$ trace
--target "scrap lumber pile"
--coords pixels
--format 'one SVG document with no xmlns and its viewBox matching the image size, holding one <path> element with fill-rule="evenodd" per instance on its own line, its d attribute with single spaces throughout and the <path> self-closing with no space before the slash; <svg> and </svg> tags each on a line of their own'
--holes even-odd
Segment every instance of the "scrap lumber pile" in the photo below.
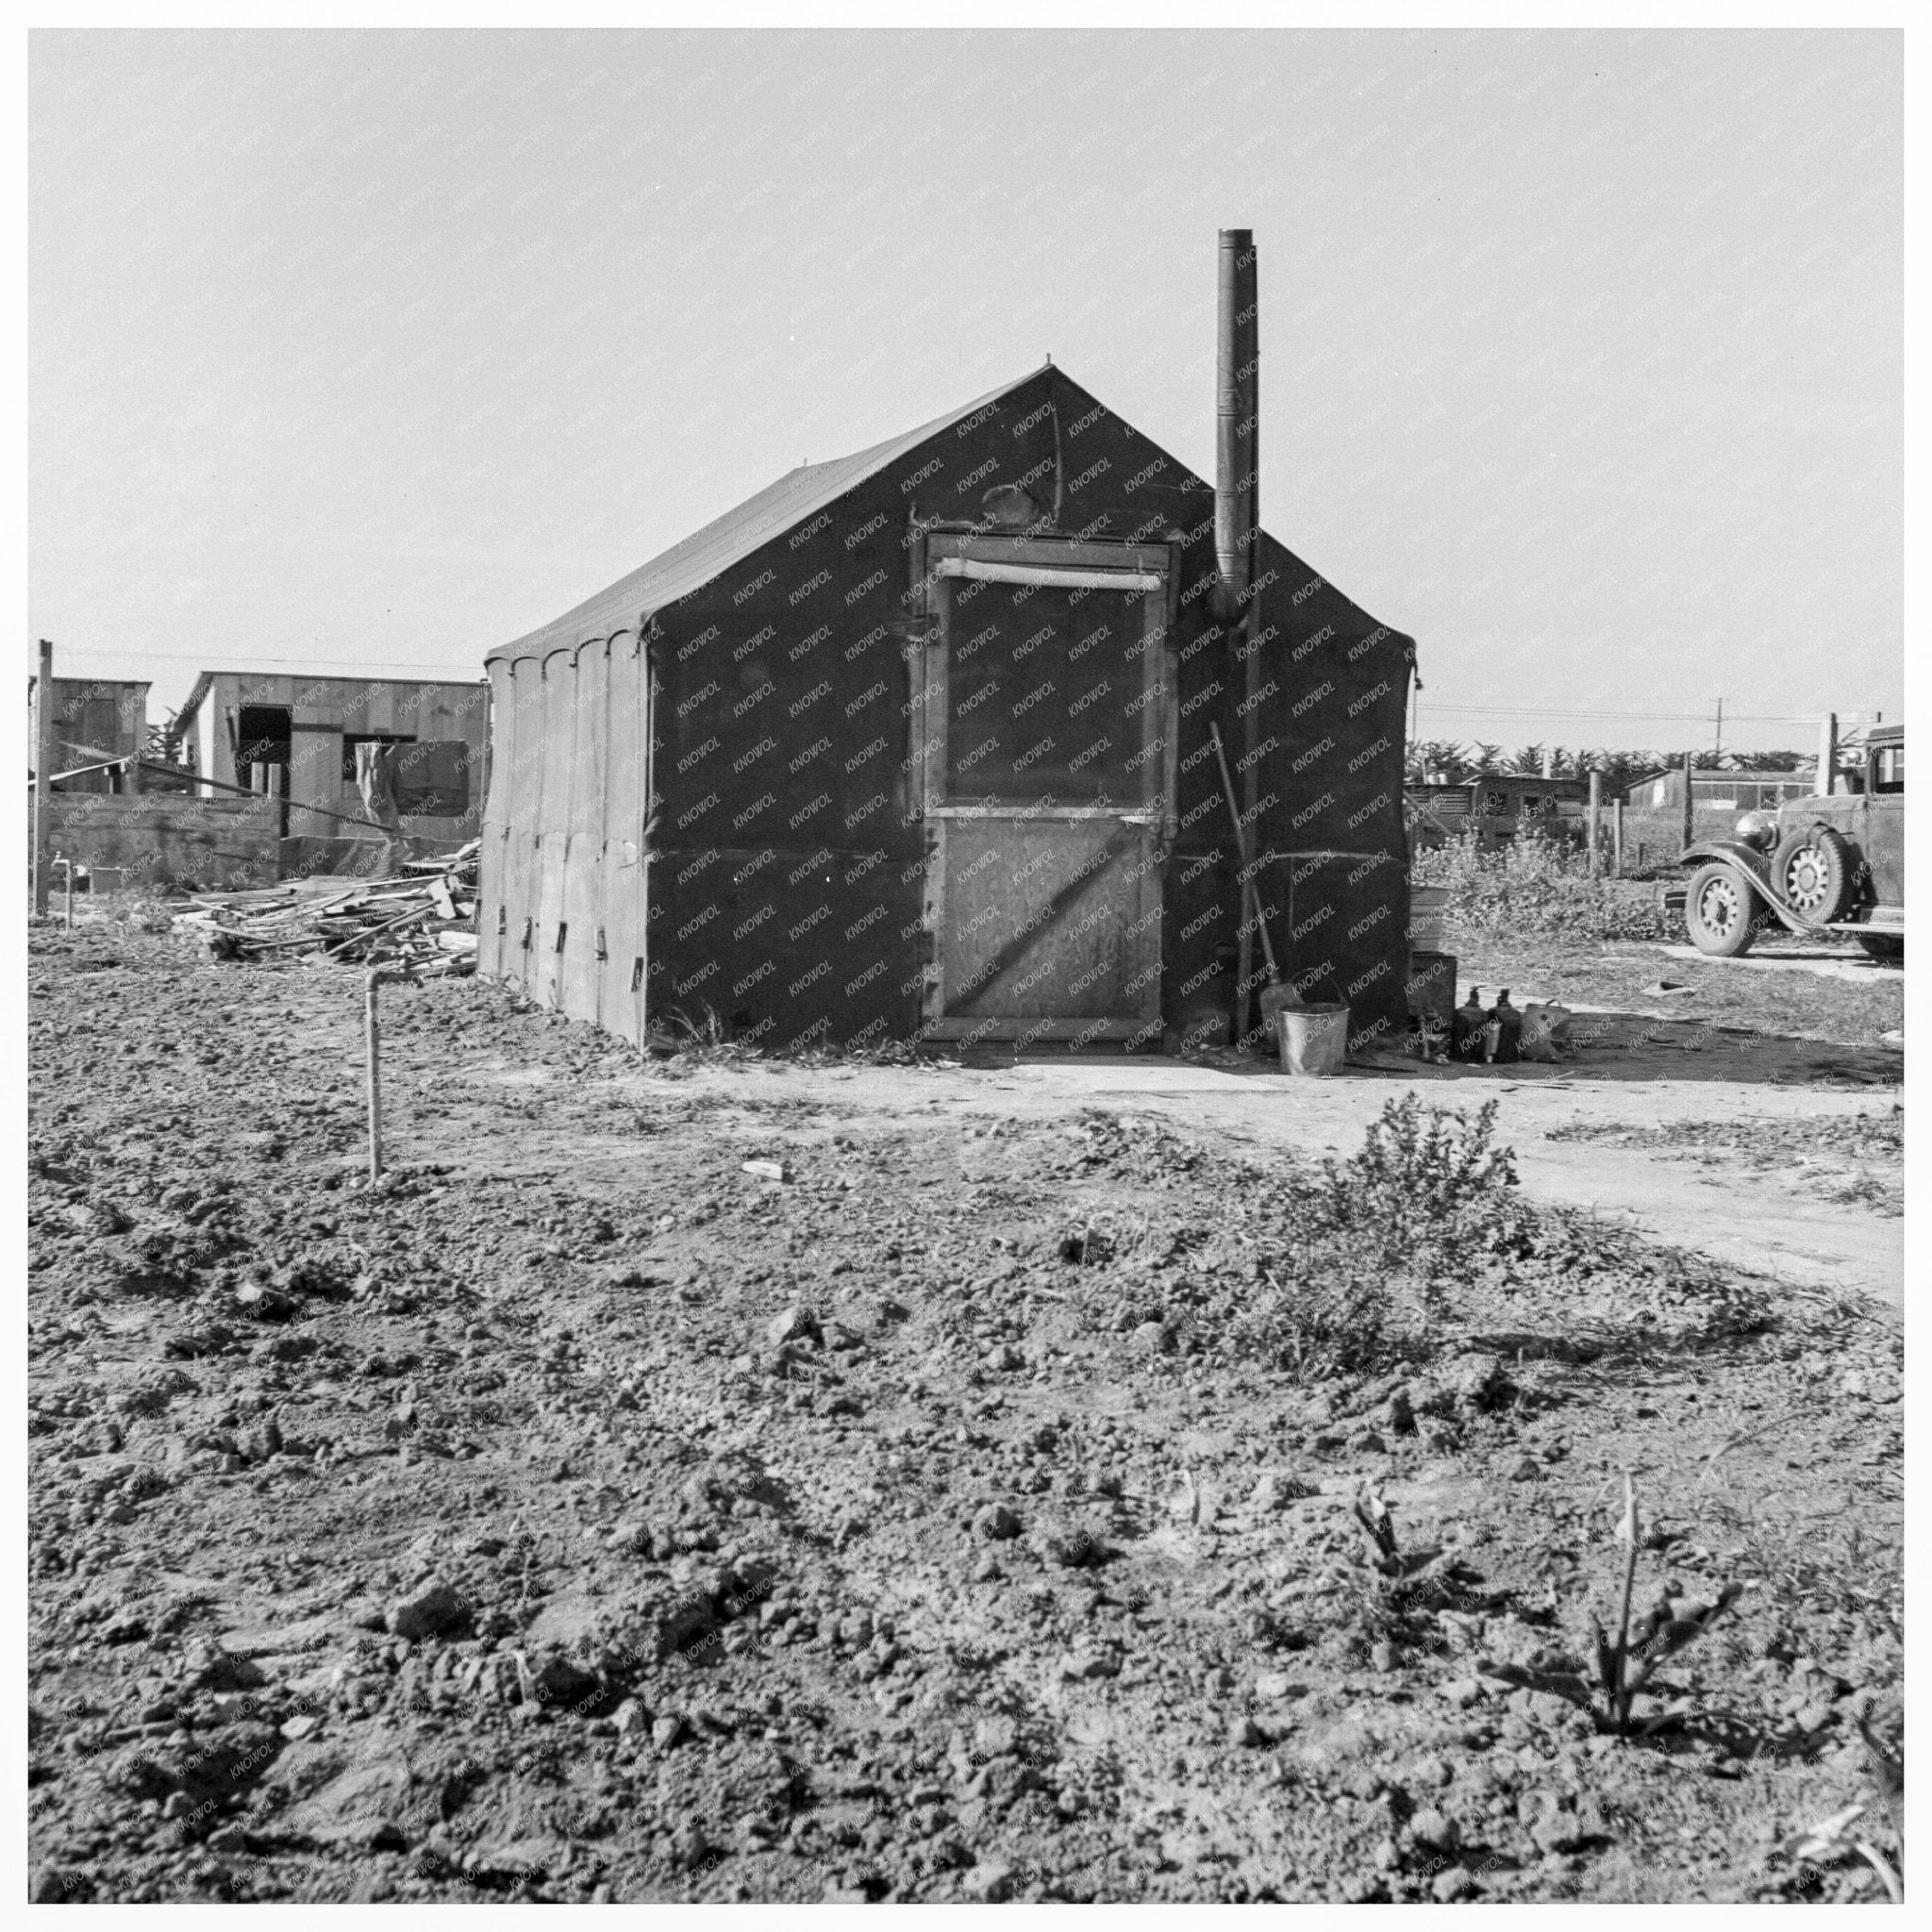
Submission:
<svg viewBox="0 0 1932 1932">
<path fill-rule="evenodd" d="M 197 934 L 211 959 L 242 959 L 312 955 L 320 961 L 348 961 L 393 968 L 411 978 L 470 973 L 475 967 L 478 841 L 472 841 L 445 859 L 410 862 L 402 876 L 377 880 L 316 877 L 257 890 L 192 894 L 192 910 L 176 917 L 175 927 Z"/>
</svg>

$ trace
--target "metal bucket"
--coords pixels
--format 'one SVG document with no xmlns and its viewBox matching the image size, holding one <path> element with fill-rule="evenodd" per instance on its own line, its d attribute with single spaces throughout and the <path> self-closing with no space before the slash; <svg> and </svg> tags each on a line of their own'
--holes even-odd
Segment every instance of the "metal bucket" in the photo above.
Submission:
<svg viewBox="0 0 1932 1932">
<path fill-rule="evenodd" d="M 1341 1074 L 1346 1057 L 1349 1013 L 1347 1005 L 1325 1003 L 1281 1009 L 1276 1019 L 1283 1073 L 1295 1075 L 1330 1076 Z"/>
</svg>

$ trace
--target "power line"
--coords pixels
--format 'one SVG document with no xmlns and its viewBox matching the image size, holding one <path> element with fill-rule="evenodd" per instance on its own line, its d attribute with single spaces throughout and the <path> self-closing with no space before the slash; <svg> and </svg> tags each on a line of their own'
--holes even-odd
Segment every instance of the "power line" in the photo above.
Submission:
<svg viewBox="0 0 1932 1932">
<path fill-rule="evenodd" d="M 131 647 L 124 650 L 112 647 L 85 645 L 73 647 L 61 654 L 63 663 L 71 655 L 111 657 L 140 662 L 151 659 L 197 664 L 206 668 L 215 668 L 222 658 L 239 661 L 248 667 L 277 665 L 303 667 L 321 675 L 347 667 L 382 666 L 393 675 L 393 659 L 328 660 L 307 658 L 296 659 L 259 657 L 243 653 L 169 653 Z M 459 665 L 433 666 L 420 661 L 407 668 L 435 671 L 450 681 L 463 681 L 459 674 L 466 668 Z M 479 682 L 484 675 L 479 668 L 473 675 Z"/>
<path fill-rule="evenodd" d="M 1709 724 L 1712 714 L 1625 710 L 1604 708 L 1572 708 L 1560 707 L 1483 706 L 1439 703 L 1424 699 L 1421 707 L 1434 712 L 1490 717 L 1521 717 L 1541 719 L 1598 720 L 1624 720 L 1640 722 L 1679 722 Z M 1815 723 L 1821 712 L 1783 714 L 1728 714 L 1732 722 L 1795 723 Z"/>
</svg>

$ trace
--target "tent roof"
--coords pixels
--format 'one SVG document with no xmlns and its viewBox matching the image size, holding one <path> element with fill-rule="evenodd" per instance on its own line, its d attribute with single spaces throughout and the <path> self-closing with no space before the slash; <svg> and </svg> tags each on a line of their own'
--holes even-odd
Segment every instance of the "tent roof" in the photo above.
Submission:
<svg viewBox="0 0 1932 1932">
<path fill-rule="evenodd" d="M 487 661 L 538 656 L 606 635 L 638 622 L 641 613 L 658 610 L 699 589 L 746 558 L 773 536 L 804 522 L 933 436 L 958 424 L 1043 372 L 1029 372 L 937 419 L 853 455 L 798 467 L 581 605 L 541 627 L 489 653 Z"/>
</svg>

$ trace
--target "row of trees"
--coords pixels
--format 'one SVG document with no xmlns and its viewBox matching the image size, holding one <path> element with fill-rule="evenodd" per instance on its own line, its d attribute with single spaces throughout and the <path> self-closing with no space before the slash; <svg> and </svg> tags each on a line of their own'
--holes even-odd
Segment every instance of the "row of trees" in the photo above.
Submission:
<svg viewBox="0 0 1932 1932">
<path fill-rule="evenodd" d="M 1641 749 L 1575 748 L 1532 744 L 1510 751 L 1499 744 L 1423 740 L 1407 746 L 1406 781 L 1458 783 L 1491 774 L 1541 774 L 1547 756 L 1553 776 L 1583 778 L 1593 769 L 1603 772 L 1605 793 L 1612 793 L 1662 768 L 1680 765 L 1683 754 Z M 1793 771 L 1810 762 L 1804 754 L 1791 751 L 1725 751 L 1721 757 L 1708 750 L 1692 753 L 1693 769 Z"/>
</svg>

